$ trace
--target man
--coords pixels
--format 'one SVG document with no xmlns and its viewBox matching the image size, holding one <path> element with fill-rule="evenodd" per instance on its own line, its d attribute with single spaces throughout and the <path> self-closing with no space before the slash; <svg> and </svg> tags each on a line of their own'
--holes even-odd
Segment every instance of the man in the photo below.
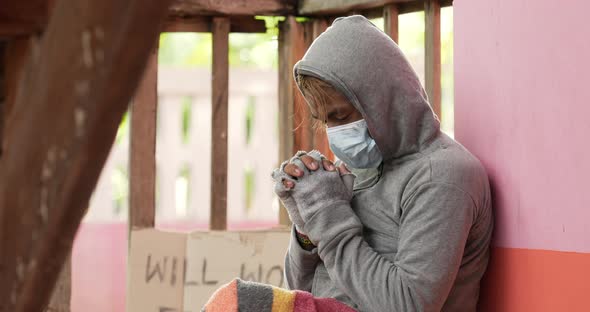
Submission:
<svg viewBox="0 0 590 312">
<path fill-rule="evenodd" d="M 362 16 L 340 18 L 315 40 L 301 61 L 295 65 L 294 72 L 299 88 L 308 103 L 313 116 L 326 126 L 331 150 L 344 163 L 336 166 L 315 151 L 310 153 L 300 152 L 274 172 L 275 190 L 287 209 L 294 224 L 292 237 L 285 261 L 285 271 L 288 287 L 309 291 L 315 296 L 334 298 L 360 311 L 475 311 L 478 298 L 480 281 L 486 269 L 493 223 L 488 178 L 480 162 L 463 147 L 440 131 L 439 121 L 432 111 L 418 79 L 399 47 L 387 36 Z"/>
</svg>

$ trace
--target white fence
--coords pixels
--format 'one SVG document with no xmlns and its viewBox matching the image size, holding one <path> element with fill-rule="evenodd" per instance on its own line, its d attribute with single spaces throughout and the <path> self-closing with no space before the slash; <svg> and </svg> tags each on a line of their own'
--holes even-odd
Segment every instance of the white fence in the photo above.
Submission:
<svg viewBox="0 0 590 312">
<path fill-rule="evenodd" d="M 177 69 L 159 67 L 158 90 L 159 99 L 157 135 L 156 221 L 189 220 L 197 222 L 208 222 L 210 201 L 211 127 L 211 72 L 206 69 Z M 278 217 L 278 203 L 272 191 L 271 170 L 278 165 L 278 117 L 277 72 L 254 69 L 231 69 L 229 85 L 228 188 L 228 222 L 253 221 L 275 221 Z M 106 163 L 91 202 L 86 221 L 106 222 L 126 219 L 128 212 L 128 125 L 121 128 L 117 140 Z"/>
</svg>

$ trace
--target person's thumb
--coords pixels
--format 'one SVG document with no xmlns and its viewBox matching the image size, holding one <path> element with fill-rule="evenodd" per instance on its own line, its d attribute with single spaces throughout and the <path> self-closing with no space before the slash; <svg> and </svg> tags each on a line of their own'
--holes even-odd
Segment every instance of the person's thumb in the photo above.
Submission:
<svg viewBox="0 0 590 312">
<path fill-rule="evenodd" d="M 352 192 L 356 176 L 349 170 L 343 162 L 339 161 L 338 162 L 337 167 L 340 174 L 343 182 L 348 190 Z"/>
</svg>

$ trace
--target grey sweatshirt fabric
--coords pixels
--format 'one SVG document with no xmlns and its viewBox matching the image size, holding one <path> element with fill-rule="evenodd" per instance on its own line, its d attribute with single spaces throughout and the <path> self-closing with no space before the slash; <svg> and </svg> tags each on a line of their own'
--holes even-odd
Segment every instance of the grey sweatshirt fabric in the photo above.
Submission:
<svg viewBox="0 0 590 312">
<path fill-rule="evenodd" d="M 333 197 L 310 175 L 298 180 L 292 194 L 300 210 L 312 209 L 311 213 L 302 213 L 305 231 L 318 247 L 311 251 L 302 250 L 293 234 L 285 261 L 285 272 L 288 288 L 311 291 L 315 296 L 335 298 L 361 311 L 476 311 L 480 281 L 487 267 L 493 222 L 488 178 L 480 162 L 463 147 L 439 131 L 439 122 L 429 106 L 425 93 L 415 73 L 398 47 L 391 39 L 361 15 L 336 19 L 332 26 L 315 40 L 301 61 L 295 65 L 294 72 L 317 77 L 329 83 L 345 95 L 362 114 L 368 124 L 369 130 L 383 154 L 384 161 L 374 182 L 369 185 L 356 185 L 351 201 L 342 196 Z M 308 183 L 315 183 L 316 191 L 324 196 L 314 196 L 314 202 L 297 201 L 302 195 L 296 195 L 297 188 Z"/>
</svg>

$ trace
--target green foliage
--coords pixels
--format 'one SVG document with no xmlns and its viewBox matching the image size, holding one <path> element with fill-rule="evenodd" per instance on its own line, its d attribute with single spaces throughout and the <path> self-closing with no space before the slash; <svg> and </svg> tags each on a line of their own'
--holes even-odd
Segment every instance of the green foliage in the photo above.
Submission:
<svg viewBox="0 0 590 312">
<path fill-rule="evenodd" d="M 255 19 L 264 20 L 268 31 L 262 34 L 254 34 L 232 33 L 229 38 L 229 62 L 231 67 L 251 67 L 267 69 L 276 69 L 278 65 L 278 23 L 286 19 L 283 17 L 256 16 Z M 160 38 L 159 61 L 161 65 L 185 67 L 210 67 L 212 56 L 212 38 L 210 33 L 163 33 Z M 452 131 L 453 127 L 453 56 L 453 7 L 446 7 L 441 10 L 441 53 L 442 73 L 441 82 L 443 91 L 442 96 L 442 129 Z M 424 51 L 424 12 L 399 15 L 399 44 L 420 76 L 423 77 L 423 71 Z M 371 21 L 382 30 L 385 25 L 382 18 L 378 18 Z M 306 22 L 310 18 L 298 17 L 297 22 Z"/>
<path fill-rule="evenodd" d="M 249 145 L 252 137 L 253 128 L 254 124 L 254 120 L 256 105 L 256 98 L 253 96 L 249 96 L 248 99 L 245 116 L 246 120 L 245 125 L 246 129 L 245 134 L 246 144 Z"/>
<path fill-rule="evenodd" d="M 255 171 L 251 168 L 247 167 L 244 171 L 245 203 L 245 209 L 247 213 L 251 212 L 251 211 L 253 207 L 253 201 L 255 193 Z"/>
<path fill-rule="evenodd" d="M 129 185 L 129 178 L 127 168 L 124 166 L 118 166 L 113 172 L 111 176 L 111 182 L 113 191 L 114 211 L 114 215 L 120 215 L 128 211 Z"/>
<path fill-rule="evenodd" d="M 126 141 L 128 139 L 129 135 L 129 111 L 127 111 L 123 116 L 123 117 L 119 125 L 118 130 L 116 135 L 115 144 L 119 145 Z"/>
<path fill-rule="evenodd" d="M 193 96 L 185 96 L 182 98 L 181 119 L 181 129 L 182 141 L 185 145 L 189 142 L 190 138 L 191 118 L 192 114 L 192 110 Z"/>
<path fill-rule="evenodd" d="M 285 17 L 269 17 L 257 16 L 256 19 L 264 20 L 267 28 L 267 32 L 258 34 L 240 33 L 231 33 L 229 37 L 229 66 L 246 67 L 269 68 L 277 68 L 278 64 L 278 23 Z M 159 64 L 163 65 L 183 67 L 207 67 L 211 66 L 212 54 L 212 37 L 210 33 L 163 33 L 160 37 L 159 54 L 158 58 Z"/>
</svg>

